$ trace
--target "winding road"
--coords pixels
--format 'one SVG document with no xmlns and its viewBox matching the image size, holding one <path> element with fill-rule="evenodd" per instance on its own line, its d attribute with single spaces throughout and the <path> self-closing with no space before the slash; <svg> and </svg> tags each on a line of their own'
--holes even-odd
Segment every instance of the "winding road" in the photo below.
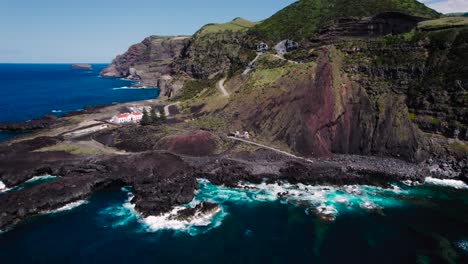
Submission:
<svg viewBox="0 0 468 264">
<path fill-rule="evenodd" d="M 218 85 L 217 85 L 219 90 L 220 90 L 223 95 L 223 96 L 228 97 L 229 95 L 229 94 L 226 89 L 225 90 L 224 84 L 227 78 L 225 78 L 221 79 L 218 83 Z"/>
<path fill-rule="evenodd" d="M 253 67 L 255 63 L 258 59 L 263 53 L 259 52 L 258 51 L 257 55 L 254 60 L 251 61 L 245 70 L 242 74 L 242 75 L 246 75 L 251 71 L 253 70 Z"/>
<path fill-rule="evenodd" d="M 175 106 L 180 104 L 180 102 L 175 102 L 175 103 L 164 106 L 164 110 L 166 117 L 170 118 L 168 117 L 170 117 L 170 112 L 169 108 L 172 106 Z"/>
</svg>

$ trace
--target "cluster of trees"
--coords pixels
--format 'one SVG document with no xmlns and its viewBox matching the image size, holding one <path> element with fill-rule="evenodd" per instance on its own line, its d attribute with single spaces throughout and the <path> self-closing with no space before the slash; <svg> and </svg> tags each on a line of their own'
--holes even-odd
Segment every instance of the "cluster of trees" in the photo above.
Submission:
<svg viewBox="0 0 468 264">
<path fill-rule="evenodd" d="M 158 124 L 163 122 L 166 121 L 167 117 L 166 118 L 165 112 L 163 108 L 160 108 L 159 110 L 154 107 L 153 106 L 148 114 L 148 111 L 145 109 L 143 109 L 142 115 L 141 125 L 145 125 L 143 126 L 154 124 Z M 158 112 L 159 114 L 159 115 L 157 114 Z"/>
</svg>

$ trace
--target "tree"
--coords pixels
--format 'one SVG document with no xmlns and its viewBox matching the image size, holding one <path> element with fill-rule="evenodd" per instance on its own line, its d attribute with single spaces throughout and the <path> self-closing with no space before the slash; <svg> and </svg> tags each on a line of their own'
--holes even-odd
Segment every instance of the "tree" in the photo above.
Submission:
<svg viewBox="0 0 468 264">
<path fill-rule="evenodd" d="M 160 119 L 161 121 L 165 121 L 167 118 L 165 114 L 165 112 L 163 108 L 161 108 L 159 112 L 160 114 Z"/>
<path fill-rule="evenodd" d="M 150 119 L 152 123 L 157 123 L 155 122 L 159 121 L 158 115 L 156 113 L 156 108 L 154 107 L 152 107 L 150 111 Z"/>
<path fill-rule="evenodd" d="M 150 124 L 151 123 L 150 116 L 149 117 L 148 113 L 146 109 L 143 109 L 142 115 L 141 125 L 145 126 Z"/>
</svg>

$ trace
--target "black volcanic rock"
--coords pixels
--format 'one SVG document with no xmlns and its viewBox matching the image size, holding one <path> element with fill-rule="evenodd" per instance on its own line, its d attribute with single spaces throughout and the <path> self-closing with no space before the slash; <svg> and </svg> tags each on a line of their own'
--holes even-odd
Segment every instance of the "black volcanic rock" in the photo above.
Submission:
<svg viewBox="0 0 468 264">
<path fill-rule="evenodd" d="M 194 219 L 196 217 L 201 217 L 203 216 L 212 214 L 216 212 L 220 209 L 219 205 L 209 202 L 205 202 L 198 204 L 193 208 L 189 208 L 178 211 L 176 215 L 170 217 L 173 219 L 180 221 L 190 221 Z"/>
<path fill-rule="evenodd" d="M 35 119 L 29 121 L 21 122 L 6 122 L 0 123 L 0 131 L 9 131 L 13 132 L 20 131 L 24 131 L 40 129 L 48 128 L 50 127 L 58 121 L 57 117 L 53 115 L 45 115 L 44 117 Z"/>
</svg>

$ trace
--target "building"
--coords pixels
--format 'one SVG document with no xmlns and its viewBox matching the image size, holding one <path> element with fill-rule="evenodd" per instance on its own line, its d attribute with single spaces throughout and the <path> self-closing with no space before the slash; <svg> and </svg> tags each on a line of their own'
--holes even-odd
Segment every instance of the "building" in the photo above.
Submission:
<svg viewBox="0 0 468 264">
<path fill-rule="evenodd" d="M 235 131 L 237 132 L 230 133 L 229 136 L 232 137 L 248 140 L 250 139 L 250 135 L 249 132 L 245 131 L 244 133 L 240 133 L 239 131 Z"/>
<path fill-rule="evenodd" d="M 143 116 L 142 113 L 138 112 L 133 112 L 131 113 L 122 113 L 117 115 L 113 117 L 111 117 L 113 118 L 109 121 L 115 123 L 120 124 L 124 123 L 137 122 L 141 121 Z"/>
<path fill-rule="evenodd" d="M 295 50 L 299 48 L 299 44 L 297 42 L 287 39 L 278 43 L 274 48 L 277 54 L 281 56 L 293 50 Z"/>
</svg>

